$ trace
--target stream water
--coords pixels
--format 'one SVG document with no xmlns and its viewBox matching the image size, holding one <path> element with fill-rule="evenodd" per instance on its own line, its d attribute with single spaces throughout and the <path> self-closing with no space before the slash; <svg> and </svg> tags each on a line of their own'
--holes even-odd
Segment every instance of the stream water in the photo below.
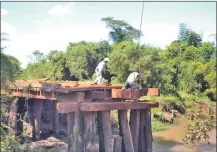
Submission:
<svg viewBox="0 0 217 152">
<path fill-rule="evenodd" d="M 209 144 L 206 142 L 202 142 L 198 144 L 193 145 L 189 145 L 185 144 L 184 143 L 182 140 L 185 134 L 186 129 L 185 126 L 187 123 L 187 119 L 185 118 L 178 118 L 176 124 L 170 126 L 168 130 L 157 132 L 153 132 L 153 139 L 154 137 L 153 146 L 153 152 L 216 152 L 216 130 L 209 132 L 210 140 L 210 144 Z"/>
</svg>

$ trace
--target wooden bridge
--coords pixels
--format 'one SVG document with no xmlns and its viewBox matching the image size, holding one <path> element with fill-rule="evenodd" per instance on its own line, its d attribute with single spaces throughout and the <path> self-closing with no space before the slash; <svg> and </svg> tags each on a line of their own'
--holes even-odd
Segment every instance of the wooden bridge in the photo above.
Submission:
<svg viewBox="0 0 217 152">
<path fill-rule="evenodd" d="M 9 90 L 12 102 L 10 113 L 10 126 L 14 128 L 17 133 L 22 132 L 22 121 L 19 121 L 17 116 L 23 109 L 24 99 L 28 98 L 29 113 L 31 116 L 30 123 L 32 126 L 32 135 L 36 140 L 40 140 L 40 134 L 43 124 L 42 119 L 43 107 L 47 100 L 51 100 L 54 112 L 44 111 L 47 112 L 53 117 L 51 128 L 53 130 L 58 134 L 61 129 L 62 123 L 59 118 L 61 113 L 67 115 L 66 120 L 66 129 L 68 140 L 68 152 L 152 152 L 152 140 L 153 142 L 151 123 L 151 108 L 159 106 L 159 103 L 148 101 L 137 100 L 142 96 L 159 96 L 159 90 L 155 88 L 135 89 L 121 89 L 122 86 L 116 85 L 83 85 L 76 82 L 65 82 L 39 81 L 35 80 L 23 81 L 20 80 L 10 84 L 11 92 Z M 118 110 L 119 131 L 119 135 L 112 135 L 112 128 L 110 120 L 110 110 Z M 130 108 L 130 116 L 128 122 L 127 112 Z M 14 97 L 18 97 L 19 101 L 15 102 Z"/>
</svg>

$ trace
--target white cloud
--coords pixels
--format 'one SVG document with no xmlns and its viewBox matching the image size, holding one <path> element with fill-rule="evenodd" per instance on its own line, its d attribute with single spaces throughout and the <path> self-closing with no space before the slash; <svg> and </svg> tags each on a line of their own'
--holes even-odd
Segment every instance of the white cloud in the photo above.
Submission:
<svg viewBox="0 0 217 152">
<path fill-rule="evenodd" d="M 38 24 L 42 22 L 38 20 L 36 20 L 32 22 L 35 24 Z"/>
<path fill-rule="evenodd" d="M 144 24 L 143 28 L 142 26 L 142 31 L 144 36 L 141 37 L 141 43 L 151 44 L 151 45 L 163 48 L 165 48 L 167 44 L 168 46 L 173 40 L 177 39 L 179 27 L 178 26 L 180 25 L 176 25 L 160 22 L 154 22 L 152 23 Z"/>
<path fill-rule="evenodd" d="M 10 35 L 16 33 L 17 31 L 16 27 L 12 25 L 11 24 L 4 21 L 1 21 L 1 32 L 4 32 L 10 34 Z"/>
<path fill-rule="evenodd" d="M 9 12 L 7 10 L 1 8 L 1 16 L 5 15 Z"/>
<path fill-rule="evenodd" d="M 2 40 L 1 45 L 4 46 L 10 47 L 11 43 L 11 41 L 13 41 L 17 35 L 18 32 L 16 27 L 12 25 L 11 24 L 4 21 L 1 21 L 1 33 L 6 33 L 8 34 L 7 39 L 9 39 L 9 41 L 3 41 Z"/>
<path fill-rule="evenodd" d="M 4 51 L 8 54 L 15 56 L 18 60 L 22 62 L 22 67 L 25 68 L 28 63 L 29 58 L 28 60 L 27 56 L 31 54 L 33 51 L 37 49 L 46 54 L 55 49 L 62 51 L 66 51 L 65 50 L 69 42 L 76 42 L 84 40 L 85 41 L 94 41 L 107 40 L 108 38 L 108 30 L 104 28 L 104 25 L 93 24 L 85 25 L 78 25 L 64 24 L 60 26 L 62 27 L 53 27 L 49 29 L 36 31 L 34 33 L 28 34 L 23 33 L 22 35 L 12 42 L 11 47 L 8 48 Z"/>
<path fill-rule="evenodd" d="M 50 10 L 47 12 L 51 15 L 58 16 L 66 15 L 67 14 L 71 14 L 72 13 L 72 9 L 74 5 L 74 3 L 69 4 L 63 5 L 59 4 L 55 6 Z"/>
</svg>

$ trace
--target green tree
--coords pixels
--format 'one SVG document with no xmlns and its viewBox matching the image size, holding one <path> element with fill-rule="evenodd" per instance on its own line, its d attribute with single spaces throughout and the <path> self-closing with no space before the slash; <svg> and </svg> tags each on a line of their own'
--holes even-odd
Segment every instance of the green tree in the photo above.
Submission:
<svg viewBox="0 0 217 152">
<path fill-rule="evenodd" d="M 67 67 L 69 68 L 71 76 L 73 76 L 79 79 L 80 80 L 87 79 L 91 77 L 92 77 L 93 74 L 96 66 L 97 64 L 96 65 L 98 58 L 97 60 L 97 55 L 95 50 L 97 45 L 91 42 L 87 42 L 81 41 L 82 42 L 74 43 L 70 43 L 67 48 L 66 55 Z"/>
<path fill-rule="evenodd" d="M 3 88 L 7 86 L 7 82 L 10 81 L 14 80 L 14 77 L 16 73 L 20 71 L 20 63 L 16 58 L 12 56 L 6 55 L 5 54 L 1 52 L 1 87 Z"/>
<path fill-rule="evenodd" d="M 30 63 L 38 62 L 45 59 L 45 57 L 44 53 L 43 53 L 38 50 L 36 50 L 31 53 L 33 54 L 28 56 L 30 59 Z"/>
<path fill-rule="evenodd" d="M 111 69 L 111 72 L 117 75 L 117 79 L 121 82 L 124 82 L 129 74 L 134 70 L 135 70 L 140 67 L 138 67 L 137 63 L 140 57 L 140 52 L 138 48 L 138 45 L 132 42 L 128 42 L 124 41 L 123 42 L 116 44 L 113 45 L 113 50 L 109 56 L 110 60 L 109 68 Z"/>
<path fill-rule="evenodd" d="M 48 57 L 47 57 L 52 66 L 51 75 L 51 80 L 71 80 L 70 77 L 70 73 L 69 69 L 66 64 L 66 58 L 65 53 L 60 51 L 54 50 L 55 51 L 51 51 L 48 55 Z"/>
<path fill-rule="evenodd" d="M 27 69 L 25 69 L 21 71 L 16 75 L 16 79 L 25 80 L 37 79 L 50 78 L 51 76 L 52 65 L 48 62 L 43 60 L 43 61 L 32 63 L 28 64 L 26 68 Z"/>
<path fill-rule="evenodd" d="M 20 71 L 20 63 L 15 57 L 8 55 L 4 54 L 3 50 L 7 47 L 3 46 L 1 46 L 1 53 L 0 51 L 1 61 L 1 88 L 3 88 L 7 87 L 8 80 L 9 81 L 15 80 L 14 79 L 14 77 L 17 72 Z M 6 36 L 9 34 L 5 33 L 1 33 L 1 41 L 9 40 L 8 39 Z"/>
<path fill-rule="evenodd" d="M 186 50 L 183 55 L 184 60 L 193 60 L 193 61 L 199 58 L 200 54 L 199 49 L 193 46 L 188 46 Z"/>
<path fill-rule="evenodd" d="M 212 43 L 208 42 L 204 42 L 199 48 L 200 52 L 200 55 L 207 61 L 211 60 L 210 59 L 215 57 L 216 50 L 215 49 Z"/>
<path fill-rule="evenodd" d="M 6 37 L 10 34 L 6 33 L 1 33 L 1 42 L 3 41 L 7 41 L 10 40 Z M 2 46 L 1 44 L 1 50 L 2 52 L 4 48 L 5 50 L 6 46 Z"/>
<path fill-rule="evenodd" d="M 108 28 L 112 31 L 109 32 L 109 36 L 111 40 L 115 43 L 118 43 L 122 41 L 129 41 L 138 40 L 141 34 L 141 32 L 130 25 L 126 22 L 122 20 L 116 20 L 112 17 L 105 17 L 107 18 L 102 18 L 102 22 L 103 20 L 106 24 L 107 28 Z"/>
<path fill-rule="evenodd" d="M 190 31 L 189 36 L 187 40 L 188 46 L 192 45 L 193 46 L 198 47 L 202 44 L 202 40 L 200 35 L 197 33 L 193 31 Z"/>
<path fill-rule="evenodd" d="M 187 41 L 187 40 L 189 36 L 190 31 L 187 25 L 188 24 L 182 23 L 180 23 L 179 32 L 178 36 L 178 40 L 183 41 L 181 42 Z"/>
</svg>

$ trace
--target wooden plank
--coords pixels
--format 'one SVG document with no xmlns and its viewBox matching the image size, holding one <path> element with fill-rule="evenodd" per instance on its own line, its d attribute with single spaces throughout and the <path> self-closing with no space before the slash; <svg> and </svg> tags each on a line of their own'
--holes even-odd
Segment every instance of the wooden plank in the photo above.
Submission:
<svg viewBox="0 0 217 152">
<path fill-rule="evenodd" d="M 71 113 L 67 113 L 67 129 L 68 143 L 68 152 L 74 152 L 73 147 L 72 143 L 73 145 L 73 126 L 74 118 L 74 114 L 72 111 Z"/>
<path fill-rule="evenodd" d="M 134 149 L 132 138 L 132 137 L 129 124 L 127 118 L 127 110 L 119 110 L 118 113 L 120 120 L 119 118 L 121 128 L 120 133 L 121 131 L 120 135 L 122 135 L 124 150 L 126 152 L 135 152 Z"/>
<path fill-rule="evenodd" d="M 42 112 L 43 100 L 39 99 L 35 99 L 34 106 L 34 117 L 35 115 L 34 119 L 35 129 L 35 135 L 34 133 L 35 137 L 33 137 L 37 140 L 40 140 L 41 123 L 41 116 Z"/>
<path fill-rule="evenodd" d="M 138 150 L 139 136 L 140 120 L 140 110 L 131 110 L 130 113 L 130 126 L 132 137 L 134 148 L 135 152 L 139 152 Z"/>
<path fill-rule="evenodd" d="M 64 102 L 72 102 L 77 101 L 76 93 L 75 92 L 67 93 L 69 92 L 65 93 L 60 93 L 56 94 L 55 99 L 56 97 L 56 100 Z"/>
<path fill-rule="evenodd" d="M 112 89 L 112 98 L 130 99 L 138 99 L 142 96 L 159 96 L 160 94 L 159 89 L 155 88 L 146 88 L 142 89 Z"/>
<path fill-rule="evenodd" d="M 101 111 L 102 121 L 102 125 L 104 137 L 104 142 L 105 152 L 113 152 L 114 143 L 114 139 L 112 135 L 112 131 L 111 127 L 110 118 L 109 111 L 103 111 L 102 113 Z"/>
<path fill-rule="evenodd" d="M 92 91 L 92 99 L 104 99 L 105 97 L 105 92 L 101 91 Z"/>
<path fill-rule="evenodd" d="M 110 94 L 112 94 L 112 98 L 118 98 L 131 99 L 131 90 L 129 89 L 112 89 L 112 93 Z"/>
<path fill-rule="evenodd" d="M 80 107 L 81 111 L 100 111 L 113 110 L 117 110 L 134 109 L 143 109 L 148 108 L 159 107 L 159 103 L 157 102 L 139 102 L 141 103 L 137 102 L 95 102 L 91 103 L 82 103 Z"/>
<path fill-rule="evenodd" d="M 74 112 L 79 108 L 79 104 L 76 102 L 58 102 L 56 106 L 57 112 L 60 113 L 67 113 Z"/>
<path fill-rule="evenodd" d="M 43 99 L 56 100 L 56 98 L 42 96 L 38 95 L 34 95 L 26 93 L 14 92 L 9 96 L 22 97 L 26 97 L 26 96 L 37 99 Z"/>
<path fill-rule="evenodd" d="M 160 90 L 157 88 L 145 88 L 143 89 L 142 90 L 141 95 L 144 96 L 160 96 Z"/>
<path fill-rule="evenodd" d="M 112 152 L 122 152 L 122 137 L 120 136 L 113 136 L 114 138 L 114 151 Z"/>
</svg>

